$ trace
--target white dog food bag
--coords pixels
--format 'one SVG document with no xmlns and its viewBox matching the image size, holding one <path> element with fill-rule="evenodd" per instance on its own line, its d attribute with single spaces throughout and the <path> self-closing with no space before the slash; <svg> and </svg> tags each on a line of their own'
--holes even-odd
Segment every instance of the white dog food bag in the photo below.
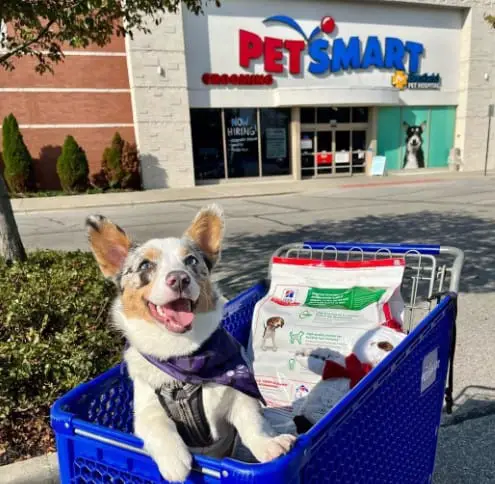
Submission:
<svg viewBox="0 0 495 484">
<path fill-rule="evenodd" d="M 259 388 L 268 405 L 291 413 L 294 401 L 306 396 L 321 378 L 321 368 L 312 368 L 312 362 L 318 360 L 307 356 L 322 350 L 333 350 L 345 355 L 351 353 L 355 344 L 364 333 L 379 326 L 393 322 L 395 326 L 402 327 L 404 304 L 400 291 L 405 265 L 404 259 L 398 258 L 353 262 L 274 258 L 271 273 L 271 284 L 267 295 L 257 303 L 254 311 L 250 345 L 254 362 L 254 371 Z"/>
</svg>

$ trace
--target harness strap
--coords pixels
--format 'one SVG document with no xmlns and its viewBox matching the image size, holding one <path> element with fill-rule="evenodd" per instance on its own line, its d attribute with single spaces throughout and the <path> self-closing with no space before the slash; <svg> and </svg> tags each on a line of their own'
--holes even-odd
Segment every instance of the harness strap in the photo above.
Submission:
<svg viewBox="0 0 495 484">
<path fill-rule="evenodd" d="M 185 383 L 177 381 L 171 384 L 167 384 L 156 390 L 157 397 L 169 417 L 173 420 L 177 427 L 177 429 L 185 444 L 190 447 L 207 447 L 214 443 L 209 425 L 205 414 L 202 395 L 202 386 Z"/>
</svg>

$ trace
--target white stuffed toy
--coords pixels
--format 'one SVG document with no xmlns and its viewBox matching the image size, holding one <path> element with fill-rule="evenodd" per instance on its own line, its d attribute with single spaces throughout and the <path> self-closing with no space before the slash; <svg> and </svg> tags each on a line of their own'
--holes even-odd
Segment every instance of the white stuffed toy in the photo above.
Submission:
<svg viewBox="0 0 495 484">
<path fill-rule="evenodd" d="M 406 336 L 405 334 L 387 327 L 379 327 L 365 333 L 353 347 L 353 352 L 346 357 L 339 353 L 329 350 L 318 350 L 308 355 L 308 367 L 322 375 L 322 380 L 316 384 L 307 396 L 294 403 L 294 420 L 299 434 L 307 431 L 327 413 L 332 408 L 369 372 L 385 358 Z"/>
</svg>

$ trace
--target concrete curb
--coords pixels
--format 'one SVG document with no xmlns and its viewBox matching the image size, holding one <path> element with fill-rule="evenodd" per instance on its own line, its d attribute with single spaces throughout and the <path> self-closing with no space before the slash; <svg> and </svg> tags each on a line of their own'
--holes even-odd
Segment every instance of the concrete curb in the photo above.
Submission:
<svg viewBox="0 0 495 484">
<path fill-rule="evenodd" d="M 0 484 L 59 484 L 60 481 L 59 476 L 57 453 L 53 453 L 33 458 L 0 467 Z"/>
<path fill-rule="evenodd" d="M 268 181 L 249 184 L 235 183 L 201 186 L 180 189 L 172 188 L 130 192 L 32 198 L 20 198 L 11 200 L 14 211 L 19 213 L 67 210 L 115 206 L 128 206 L 168 202 L 180 202 L 198 200 L 215 200 L 227 198 L 270 196 L 284 195 L 330 189 L 342 189 L 374 187 L 381 185 L 428 183 L 444 181 L 445 182 L 458 178 L 467 178 L 479 176 L 479 173 L 456 173 L 435 171 L 427 173 L 418 173 L 407 175 L 391 174 L 384 177 L 369 177 L 362 175 L 350 177 L 321 178 L 310 180 L 287 180 L 272 182 Z"/>
</svg>

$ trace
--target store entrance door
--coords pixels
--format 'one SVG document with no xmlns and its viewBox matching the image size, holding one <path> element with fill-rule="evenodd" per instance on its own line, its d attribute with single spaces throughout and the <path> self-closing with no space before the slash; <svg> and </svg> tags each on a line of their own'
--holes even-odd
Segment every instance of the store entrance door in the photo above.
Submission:
<svg viewBox="0 0 495 484">
<path fill-rule="evenodd" d="M 363 172 L 365 168 L 365 154 L 367 138 L 367 109 L 361 108 L 365 113 L 365 117 L 359 112 L 352 114 L 355 119 L 350 119 L 350 108 L 340 108 L 349 111 L 349 118 L 344 118 L 346 112 L 345 110 L 341 124 L 332 119 L 331 122 L 323 122 L 318 116 L 319 108 L 302 108 L 301 133 L 300 143 L 301 155 L 301 171 L 302 179 L 324 175 L 345 174 L 350 175 L 357 172 Z"/>
<path fill-rule="evenodd" d="M 303 132 L 301 138 L 301 168 L 303 177 L 311 177 L 330 174 L 352 172 L 352 167 L 353 151 L 351 143 L 351 130 L 327 129 L 314 132 Z"/>
</svg>

